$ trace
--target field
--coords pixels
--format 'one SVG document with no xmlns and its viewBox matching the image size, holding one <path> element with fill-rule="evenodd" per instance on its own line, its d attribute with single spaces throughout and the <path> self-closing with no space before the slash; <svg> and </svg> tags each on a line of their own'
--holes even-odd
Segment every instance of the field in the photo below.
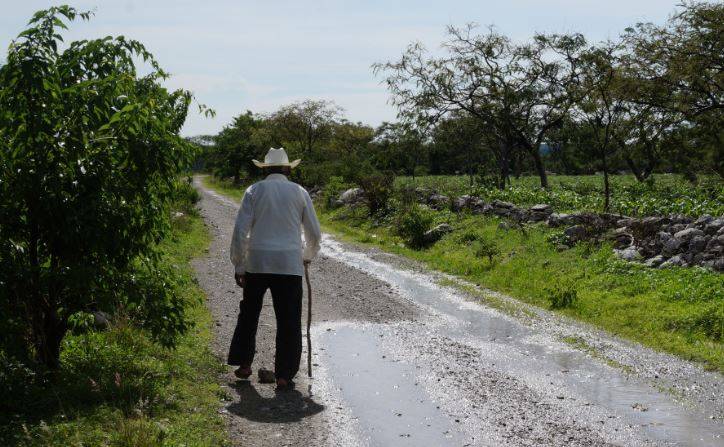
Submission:
<svg viewBox="0 0 724 447">
<path fill-rule="evenodd" d="M 464 194 L 474 194 L 485 200 L 497 199 L 514 203 L 518 205 L 532 205 L 538 203 L 547 203 L 553 206 L 557 212 L 588 211 L 601 211 L 603 207 L 603 185 L 601 176 L 573 176 L 549 175 L 550 189 L 544 190 L 539 187 L 539 178 L 532 176 L 523 176 L 518 179 L 513 178 L 510 186 L 505 190 L 501 191 L 494 188 L 485 188 L 475 185 L 471 186 L 469 177 L 457 176 L 397 177 L 396 187 L 427 187 L 446 195 L 457 196 Z M 698 185 L 693 186 L 678 175 L 660 174 L 652 176 L 651 180 L 641 183 L 637 181 L 633 175 L 611 175 L 612 194 L 611 201 L 611 212 L 633 216 L 681 214 L 697 217 L 704 214 L 719 216 L 724 215 L 724 181 L 718 178 L 710 177 L 701 178 Z"/>
<path fill-rule="evenodd" d="M 218 446 L 227 445 L 227 436 L 222 419 L 217 410 L 223 393 L 216 381 L 221 366 L 208 347 L 211 339 L 211 318 L 203 302 L 203 293 L 195 283 L 189 261 L 200 254 L 207 245 L 209 238 L 202 220 L 193 210 L 190 203 L 183 207 L 185 215 L 174 220 L 172 237 L 163 242 L 162 264 L 181 273 L 180 283 L 169 285 L 180 289 L 189 304 L 188 312 L 194 327 L 180 339 L 176 350 L 164 349 L 152 341 L 145 332 L 119 319 L 106 331 L 69 335 L 64 339 L 61 357 L 61 370 L 46 382 L 33 380 L 33 373 L 18 365 L 17 369 L 5 368 L 2 378 L 4 402 L 0 422 L 0 446 L 39 446 L 98 445 L 138 447 L 169 445 Z M 25 382 L 33 382 L 37 385 L 27 387 Z"/>
</svg>

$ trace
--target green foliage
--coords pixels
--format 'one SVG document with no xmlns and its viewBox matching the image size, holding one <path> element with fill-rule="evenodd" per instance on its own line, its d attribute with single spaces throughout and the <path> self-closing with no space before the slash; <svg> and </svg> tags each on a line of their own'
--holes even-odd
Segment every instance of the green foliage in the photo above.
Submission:
<svg viewBox="0 0 724 447">
<path fill-rule="evenodd" d="M 323 190 L 322 198 L 324 207 L 333 208 L 334 203 L 342 192 L 348 189 L 351 185 L 343 180 L 342 177 L 336 176 L 331 176 L 328 180 Z"/>
<path fill-rule="evenodd" d="M 86 330 L 77 334 L 70 334 L 63 339 L 60 368 L 52 373 L 37 372 L 18 361 L 9 359 L 0 349 L 0 444 L 4 446 L 63 447 L 70 445 L 126 445 L 130 446 L 187 445 L 212 446 L 227 445 L 225 425 L 218 412 L 219 398 L 223 394 L 216 382 L 222 368 L 209 348 L 211 337 L 211 317 L 201 301 L 202 292 L 194 282 L 189 259 L 199 255 L 209 240 L 200 217 L 189 215 L 189 223 L 181 226 L 175 220 L 172 225 L 172 236 L 161 243 L 161 264 L 177 269 L 177 282 L 168 285 L 187 303 L 188 318 L 195 323 L 193 329 L 179 337 L 174 350 L 164 349 L 156 343 L 147 330 L 138 328 L 134 321 L 123 315 L 114 315 L 109 330 L 98 332 Z"/>
<path fill-rule="evenodd" d="M 541 189 L 537 184 L 537 177 L 523 177 L 513 180 L 511 185 L 502 190 L 487 185 L 477 184 L 471 188 L 465 176 L 430 176 L 414 178 L 399 176 L 396 180 L 396 189 L 411 189 L 417 186 L 427 187 L 451 196 L 466 194 L 473 194 L 487 201 L 497 200 L 508 201 L 520 206 L 532 205 L 540 203 L 551 204 L 557 212 L 600 211 L 603 205 L 600 182 L 595 176 L 550 176 L 550 189 Z M 724 215 L 724 182 L 716 177 L 702 177 L 697 185 L 692 185 L 680 176 L 674 175 L 654 175 L 646 182 L 638 182 L 631 174 L 611 177 L 612 190 L 611 203 L 611 212 L 634 216 L 681 214 L 697 217 L 704 214 L 717 216 Z"/>
<path fill-rule="evenodd" d="M 398 212 L 395 221 L 395 230 L 397 235 L 402 238 L 406 245 L 412 248 L 417 249 L 424 247 L 425 243 L 424 233 L 431 229 L 434 219 L 434 214 L 429 210 L 418 205 L 414 204 Z"/>
<path fill-rule="evenodd" d="M 578 298 L 578 291 L 573 285 L 567 282 L 559 280 L 558 281 L 554 280 L 555 284 L 551 287 L 547 287 L 544 291 L 547 300 L 551 309 L 564 309 L 574 307 Z"/>
<path fill-rule="evenodd" d="M 486 238 L 482 238 L 475 241 L 473 245 L 474 255 L 479 258 L 488 258 L 489 263 L 493 263 L 496 256 L 500 255 L 500 251 L 495 242 L 491 240 Z"/>
<path fill-rule="evenodd" d="M 271 141 L 264 119 L 255 115 L 249 110 L 233 119 L 232 123 L 224 127 L 220 133 L 213 137 L 213 145 L 207 149 L 206 160 L 206 167 L 220 177 L 231 177 L 236 185 L 241 184 L 242 179 L 255 177 L 260 170 L 253 165 L 252 159 L 262 159 L 265 152 Z"/>
<path fill-rule="evenodd" d="M 121 37 L 85 40 L 67 43 L 61 52 L 59 30 L 66 28 L 64 19 L 89 18 L 64 5 L 38 12 L 9 48 L 5 63 L 0 68 L 0 222 L 0 345 L 19 358 L 33 357 L 50 367 L 58 366 L 60 345 L 71 315 L 94 308 L 113 312 L 120 306 L 141 317 L 145 326 L 153 329 L 153 334 L 171 344 L 174 335 L 187 329 L 179 302 L 158 264 L 157 245 L 169 231 L 169 203 L 175 190 L 175 177 L 193 158 L 193 146 L 178 135 L 192 99 L 190 93 L 182 90 L 170 92 L 160 84 L 166 75 L 141 43 Z M 151 73 L 139 77 L 133 60 L 143 58 L 151 68 Z"/>
<path fill-rule="evenodd" d="M 370 215 L 373 216 L 385 211 L 389 201 L 393 194 L 394 176 L 391 172 L 380 172 L 362 177 L 358 180 L 359 186 L 363 189 L 365 198 L 368 206 Z"/>
</svg>

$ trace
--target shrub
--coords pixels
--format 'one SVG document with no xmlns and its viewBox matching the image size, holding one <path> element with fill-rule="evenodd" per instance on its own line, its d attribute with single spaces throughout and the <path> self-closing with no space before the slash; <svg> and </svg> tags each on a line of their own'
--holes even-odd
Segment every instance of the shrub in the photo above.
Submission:
<svg viewBox="0 0 724 447">
<path fill-rule="evenodd" d="M 549 307 L 552 309 L 560 309 L 573 307 L 577 300 L 577 290 L 573 285 L 567 282 L 557 281 L 557 285 L 545 289 L 544 292 L 549 303 Z"/>
<path fill-rule="evenodd" d="M 386 209 L 389 200 L 393 193 L 394 175 L 390 172 L 376 173 L 359 178 L 359 185 L 363 190 L 369 209 L 370 215 L 375 215 Z"/>
<path fill-rule="evenodd" d="M 345 182 L 342 177 L 336 176 L 331 176 L 327 181 L 324 187 L 322 196 L 323 202 L 323 206 L 330 209 L 334 207 L 334 203 L 342 192 L 349 188 L 349 183 Z"/>
<path fill-rule="evenodd" d="M 129 306 L 134 298 L 123 294 L 123 284 L 133 283 L 136 269 L 157 273 L 157 244 L 170 232 L 168 206 L 174 194 L 177 175 L 192 161 L 195 147 L 178 134 L 186 118 L 192 94 L 182 90 L 170 92 L 160 83 L 165 74 L 142 44 L 122 37 L 85 40 L 61 45 L 60 29 L 66 27 L 62 19 L 89 18 L 64 5 L 36 13 L 27 28 L 9 48 L 5 63 L 0 68 L 0 220 L 0 348 L 10 346 L 50 368 L 58 368 L 61 342 L 67 330 L 69 316 L 93 306 L 112 312 L 124 296 Z M 154 333 L 168 341 L 185 327 L 175 316 L 184 309 L 173 309 L 171 320 L 162 312 L 145 315 L 144 319 L 160 321 L 150 326 L 165 333 Z M 155 311 L 168 310 L 180 304 L 169 287 L 152 287 L 152 293 L 137 294 Z M 151 68 L 151 73 L 139 78 L 133 61 L 143 58 Z"/>
<path fill-rule="evenodd" d="M 195 215 L 197 214 L 197 210 L 195 206 L 201 199 L 200 195 L 196 189 L 192 186 L 190 182 L 183 180 L 176 182 L 172 200 L 173 200 L 172 208 L 186 214 Z"/>
<path fill-rule="evenodd" d="M 499 255 L 500 251 L 495 242 L 489 239 L 485 238 L 480 238 L 475 241 L 473 245 L 474 253 L 477 258 L 487 258 L 491 264 L 494 262 L 495 257 Z"/>
<path fill-rule="evenodd" d="M 405 243 L 409 247 L 417 249 L 422 248 L 425 244 L 425 234 L 432 226 L 434 217 L 431 211 L 425 209 L 418 205 L 414 204 L 400 212 L 397 216 L 395 224 L 397 235 L 401 237 Z"/>
</svg>

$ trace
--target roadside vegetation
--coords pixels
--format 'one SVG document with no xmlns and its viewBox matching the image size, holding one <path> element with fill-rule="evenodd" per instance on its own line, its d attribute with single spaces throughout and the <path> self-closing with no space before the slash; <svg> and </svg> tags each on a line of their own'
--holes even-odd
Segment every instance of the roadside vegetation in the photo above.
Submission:
<svg viewBox="0 0 724 447">
<path fill-rule="evenodd" d="M 478 197 L 488 202 L 495 200 L 508 201 L 520 206 L 530 206 L 542 203 L 549 204 L 559 212 L 600 211 L 603 207 L 603 197 L 599 178 L 594 175 L 550 175 L 549 179 L 550 187 L 546 189 L 538 188 L 538 178 L 531 176 L 511 177 L 510 185 L 503 189 L 493 188 L 477 182 L 471 186 L 466 176 L 427 176 L 417 177 L 401 176 L 396 178 L 395 186 L 399 188 L 426 188 L 450 197 L 455 197 L 466 194 Z M 695 186 L 678 174 L 654 174 L 644 182 L 638 182 L 633 175 L 611 175 L 612 190 L 610 212 L 630 216 L 650 216 L 680 214 L 695 217 L 703 215 L 724 216 L 724 181 L 716 176 L 703 176 Z"/>
<path fill-rule="evenodd" d="M 169 91 L 160 84 L 167 75 L 141 43 L 120 36 L 63 43 L 62 33 L 73 20 L 88 20 L 93 16 L 64 5 L 37 12 L 11 45 L 0 69 L 0 446 L 145 446 L 180 445 L 217 446 L 226 444 L 225 428 L 217 408 L 223 395 L 216 382 L 221 366 L 209 349 L 211 319 L 204 305 L 202 292 L 195 284 L 189 261 L 206 247 L 208 235 L 193 206 L 198 197 L 188 179 L 180 180 L 197 150 L 179 135 L 193 97 L 187 90 Z M 145 61 L 148 75 L 137 74 L 136 62 Z"/>
<path fill-rule="evenodd" d="M 185 182 L 172 207 L 174 215 L 171 232 L 159 247 L 160 267 L 176 273 L 166 283 L 182 300 L 190 329 L 177 340 L 175 349 L 163 348 L 127 314 L 117 314 L 101 324 L 92 318 L 76 322 L 73 330 L 62 342 L 59 368 L 54 371 L 36 370 L 0 352 L 0 444 L 4 446 L 73 446 L 88 445 L 121 446 L 228 446 L 225 425 L 218 411 L 220 401 L 225 395 L 217 383 L 222 366 L 210 350 L 212 320 L 205 305 L 203 293 L 194 280 L 189 260 L 202 254 L 209 241 L 209 236 L 194 206 L 195 191 Z"/>
<path fill-rule="evenodd" d="M 657 349 L 677 354 L 685 358 L 703 362 L 707 368 L 724 372 L 724 345 L 721 340 L 724 327 L 724 290 L 722 274 L 698 268 L 680 268 L 652 269 L 615 258 L 612 247 L 584 244 L 565 251 L 558 251 L 551 241 L 558 233 L 540 224 L 522 229 L 510 227 L 506 219 L 440 211 L 425 210 L 431 223 L 418 230 L 416 237 L 438 224 L 449 223 L 454 230 L 433 245 L 419 249 L 402 235 L 394 217 L 372 220 L 362 207 L 354 208 L 344 207 L 321 213 L 324 229 L 354 242 L 368 244 L 421 261 L 430 268 L 455 275 L 487 288 L 508 294 L 523 301 L 588 322 L 615 334 Z"/>
</svg>

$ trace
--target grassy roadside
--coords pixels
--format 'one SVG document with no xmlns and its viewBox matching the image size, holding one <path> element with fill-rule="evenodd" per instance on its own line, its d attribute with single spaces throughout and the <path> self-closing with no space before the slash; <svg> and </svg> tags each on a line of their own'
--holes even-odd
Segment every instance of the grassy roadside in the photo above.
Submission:
<svg viewBox="0 0 724 447">
<path fill-rule="evenodd" d="M 527 303 L 546 308 L 557 307 L 554 311 L 592 324 L 624 338 L 701 363 L 708 369 L 724 373 L 724 346 L 722 339 L 724 320 L 724 280 L 720 274 L 697 268 L 651 269 L 616 259 L 608 246 L 599 247 L 583 245 L 559 253 L 549 239 L 558 233 L 544 226 L 532 226 L 525 231 L 501 228 L 499 218 L 452 213 L 447 211 L 435 212 L 435 223 L 447 222 L 455 230 L 430 248 L 416 250 L 406 247 L 394 233 L 394 223 L 390 220 L 374 223 L 367 217 L 365 209 L 340 208 L 336 210 L 318 210 L 324 229 L 348 241 L 376 246 L 384 250 L 418 260 L 431 268 L 457 276 L 484 287 L 508 294 Z M 206 185 L 238 200 L 244 191 L 207 177 Z M 492 241 L 498 253 L 492 261 L 477 253 L 475 241 Z M 570 303 L 562 305 L 566 297 L 572 298 Z"/>
<path fill-rule="evenodd" d="M 238 186 L 233 186 L 230 182 L 221 180 L 213 176 L 209 175 L 202 177 L 202 181 L 203 185 L 235 200 L 240 201 L 243 196 L 246 187 Z"/>
<path fill-rule="evenodd" d="M 147 334 L 119 319 L 106 331 L 66 336 L 63 347 L 61 371 L 50 389 L 32 391 L 22 403 L 28 407 L 13 415 L 7 415 L 8 421 L 0 424 L 0 446 L 218 446 L 229 445 L 223 419 L 218 413 L 219 401 L 224 395 L 216 380 L 222 367 L 209 349 L 211 338 L 211 317 L 203 302 L 203 292 L 195 282 L 189 261 L 200 254 L 209 244 L 209 236 L 200 217 L 187 205 L 184 215 L 174 219 L 172 236 L 162 244 L 162 263 L 180 272 L 180 281 L 170 286 L 178 287 L 189 304 L 186 312 L 195 326 L 181 337 L 175 350 L 164 349 L 150 340 Z"/>
</svg>

